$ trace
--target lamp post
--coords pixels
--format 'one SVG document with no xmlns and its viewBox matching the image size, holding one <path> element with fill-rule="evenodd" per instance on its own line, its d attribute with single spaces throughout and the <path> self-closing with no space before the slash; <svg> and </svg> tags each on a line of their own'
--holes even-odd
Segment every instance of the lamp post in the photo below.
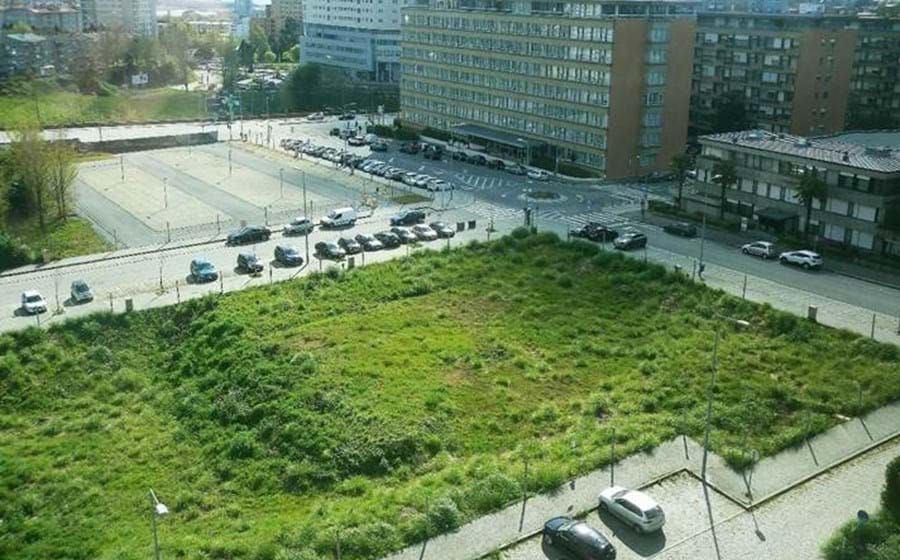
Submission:
<svg viewBox="0 0 900 560">
<path fill-rule="evenodd" d="M 157 525 L 157 517 L 161 517 L 167 515 L 169 512 L 168 508 L 160 502 L 152 489 L 150 489 L 149 494 L 150 499 L 153 510 L 151 515 L 154 544 L 155 558 L 157 560 L 161 560 L 160 548 L 159 547 Z"/>
</svg>

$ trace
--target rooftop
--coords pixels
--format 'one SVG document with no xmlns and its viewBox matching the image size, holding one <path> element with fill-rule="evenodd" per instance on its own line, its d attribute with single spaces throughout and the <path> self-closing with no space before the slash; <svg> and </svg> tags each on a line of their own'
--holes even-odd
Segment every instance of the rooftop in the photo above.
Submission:
<svg viewBox="0 0 900 560">
<path fill-rule="evenodd" d="M 869 145 L 831 138 L 810 138 L 758 130 L 741 131 L 707 135 L 700 138 L 702 143 L 715 142 L 754 150 L 798 157 L 812 161 L 830 163 L 853 168 L 884 173 L 900 173 L 900 146 Z"/>
</svg>

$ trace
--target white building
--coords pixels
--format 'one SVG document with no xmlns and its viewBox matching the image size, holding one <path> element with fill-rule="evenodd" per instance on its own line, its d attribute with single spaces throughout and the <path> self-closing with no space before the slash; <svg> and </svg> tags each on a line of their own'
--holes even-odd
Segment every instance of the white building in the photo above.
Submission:
<svg viewBox="0 0 900 560">
<path fill-rule="evenodd" d="M 400 35 L 401 8 L 410 3 L 409 0 L 370 0 L 366 4 L 355 0 L 305 0 L 303 4 L 303 36 L 301 40 L 301 62 L 341 67 L 356 78 L 386 82 L 399 81 Z"/>
<path fill-rule="evenodd" d="M 134 35 L 157 36 L 156 0 L 81 0 L 85 29 L 117 29 Z"/>
</svg>

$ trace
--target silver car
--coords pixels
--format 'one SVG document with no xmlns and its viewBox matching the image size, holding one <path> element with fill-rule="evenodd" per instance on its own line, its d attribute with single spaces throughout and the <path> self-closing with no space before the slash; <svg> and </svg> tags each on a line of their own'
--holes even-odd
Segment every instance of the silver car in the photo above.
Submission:
<svg viewBox="0 0 900 560">
<path fill-rule="evenodd" d="M 661 529 L 665 523 L 665 515 L 658 503 L 645 493 L 618 486 L 612 486 L 599 494 L 599 504 L 600 508 L 607 511 L 621 520 L 638 532 L 643 533 L 649 533 Z"/>
<path fill-rule="evenodd" d="M 778 260 L 783 264 L 791 264 L 799 266 L 806 270 L 813 269 L 820 269 L 823 265 L 823 259 L 819 254 L 808 250 L 800 250 L 781 253 Z"/>
<path fill-rule="evenodd" d="M 423 224 L 416 224 L 411 229 L 412 233 L 421 241 L 433 241 L 438 238 L 438 234 L 432 228 L 427 225 Z"/>
<path fill-rule="evenodd" d="M 774 259 L 777 255 L 776 249 L 774 243 L 763 241 L 758 241 L 743 245 L 741 248 L 742 253 L 746 255 L 751 255 L 759 257 L 763 259 Z"/>
</svg>

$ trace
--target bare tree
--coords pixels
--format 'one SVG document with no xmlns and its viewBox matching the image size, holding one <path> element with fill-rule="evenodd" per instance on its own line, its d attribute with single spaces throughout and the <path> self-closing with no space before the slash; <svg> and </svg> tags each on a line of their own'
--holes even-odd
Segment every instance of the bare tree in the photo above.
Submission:
<svg viewBox="0 0 900 560">
<path fill-rule="evenodd" d="M 75 150 L 70 143 L 63 141 L 57 141 L 52 143 L 48 143 L 46 147 L 46 158 L 48 170 L 49 190 L 52 195 L 56 207 L 58 219 L 63 220 L 69 215 L 73 198 L 72 188 L 78 173 Z"/>
<path fill-rule="evenodd" d="M 12 160 L 15 172 L 25 192 L 28 207 L 18 210 L 28 214 L 33 213 L 37 214 L 41 231 L 46 231 L 45 211 L 48 194 L 48 170 L 45 159 L 46 144 L 38 128 L 24 127 L 11 133 L 12 142 L 11 147 Z"/>
</svg>

